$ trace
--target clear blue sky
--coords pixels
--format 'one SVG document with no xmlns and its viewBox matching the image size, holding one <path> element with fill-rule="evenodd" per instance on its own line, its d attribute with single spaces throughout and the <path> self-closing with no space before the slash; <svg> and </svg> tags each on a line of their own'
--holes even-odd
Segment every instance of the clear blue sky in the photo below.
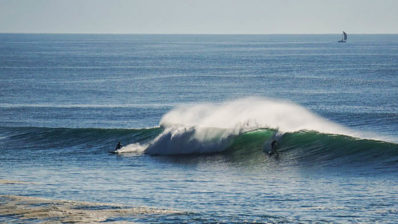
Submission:
<svg viewBox="0 0 398 224">
<path fill-rule="evenodd" d="M 398 0 L 0 0 L 0 33 L 170 33 L 241 34 L 304 33 L 338 33 L 344 30 L 350 33 L 398 33 Z"/>
</svg>

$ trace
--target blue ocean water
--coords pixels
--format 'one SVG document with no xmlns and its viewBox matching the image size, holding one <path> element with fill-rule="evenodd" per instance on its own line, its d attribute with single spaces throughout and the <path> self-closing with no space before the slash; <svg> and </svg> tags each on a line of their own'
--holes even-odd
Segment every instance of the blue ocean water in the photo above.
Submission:
<svg viewBox="0 0 398 224">
<path fill-rule="evenodd" d="M 11 195 L 152 207 L 181 211 L 181 214 L 174 214 L 115 217 L 106 221 L 127 221 L 147 223 L 251 223 L 255 222 L 274 223 L 330 222 L 343 223 L 371 222 L 394 223 L 398 221 L 398 99 L 398 35 L 350 35 L 347 43 L 337 43 L 340 35 L 118 35 L 48 34 L 0 34 L 0 180 L 20 181 L 12 184 L 0 184 L 0 195 Z M 278 137 L 278 156 L 269 156 L 265 151 L 270 140 Z M 17 215 L 4 215 L 0 210 L 0 221 L 19 223 L 22 218 Z M 124 146 L 123 153 L 109 154 L 119 140 Z"/>
</svg>

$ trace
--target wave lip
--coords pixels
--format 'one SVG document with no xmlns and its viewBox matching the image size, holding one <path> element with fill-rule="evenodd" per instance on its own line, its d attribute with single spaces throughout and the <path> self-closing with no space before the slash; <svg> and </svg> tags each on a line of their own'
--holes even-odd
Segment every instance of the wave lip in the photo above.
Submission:
<svg viewBox="0 0 398 224">
<path fill-rule="evenodd" d="M 236 134 L 261 128 L 277 129 L 281 132 L 295 132 L 303 130 L 311 130 L 324 133 L 341 134 L 353 136 L 357 136 L 358 134 L 349 129 L 325 119 L 315 114 L 301 106 L 291 102 L 260 97 L 250 97 L 226 102 L 220 104 L 210 103 L 201 103 L 194 105 L 184 105 L 177 107 L 163 116 L 159 125 L 166 127 L 180 126 L 189 127 L 206 127 L 225 128 Z"/>
</svg>

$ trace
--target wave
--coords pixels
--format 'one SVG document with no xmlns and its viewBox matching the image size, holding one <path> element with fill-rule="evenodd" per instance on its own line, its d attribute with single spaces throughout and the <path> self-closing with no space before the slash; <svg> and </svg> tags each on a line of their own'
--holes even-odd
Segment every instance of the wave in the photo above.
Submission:
<svg viewBox="0 0 398 224">
<path fill-rule="evenodd" d="M 250 157 L 260 157 L 270 150 L 272 140 L 278 140 L 278 151 L 280 155 L 295 161 L 325 162 L 338 159 L 339 160 L 360 161 L 364 160 L 373 161 L 377 160 L 390 161 L 398 161 L 398 145 L 380 140 L 370 134 L 359 133 L 320 117 L 299 105 L 290 102 L 272 100 L 265 98 L 255 98 L 251 97 L 218 104 L 205 103 L 192 105 L 186 105 L 178 107 L 163 116 L 160 123 L 163 130 L 157 137 L 145 145 L 135 144 L 124 148 L 119 152 L 141 152 L 152 155 L 177 155 L 222 153 L 239 157 L 238 159 L 250 159 Z"/>
<path fill-rule="evenodd" d="M 61 149 L 70 148 L 84 150 L 88 148 L 109 151 L 113 149 L 119 140 L 123 144 L 130 143 L 115 152 L 120 154 L 125 153 L 134 153 L 154 155 L 170 155 L 209 154 L 220 153 L 230 155 L 239 156 L 243 159 L 251 155 L 257 156 L 271 149 L 270 142 L 274 140 L 278 141 L 278 151 L 281 157 L 290 158 L 291 160 L 326 161 L 335 159 L 366 160 L 385 160 L 398 161 L 398 145 L 394 143 L 383 141 L 372 136 L 357 132 L 327 120 L 294 103 L 263 98 L 245 98 L 238 100 L 216 104 L 205 103 L 179 106 L 163 116 L 158 127 L 139 129 L 90 129 L 26 127 L 22 128 L 0 128 L 0 140 L 6 148 L 51 149 Z"/>
<path fill-rule="evenodd" d="M 95 129 L 39 128 L 2 128 L 0 131 L 3 137 L 0 141 L 3 145 L 2 149 L 56 150 L 61 151 L 70 149 L 91 152 L 90 149 L 95 148 L 101 151 L 107 152 L 112 150 L 119 140 L 123 143 L 134 142 L 120 149 L 117 153 L 134 153 L 156 155 L 185 155 L 218 154 L 235 157 L 234 159 L 242 161 L 267 156 L 265 151 L 269 150 L 271 139 L 278 139 L 277 149 L 281 159 L 311 163 L 316 162 L 323 163 L 335 160 L 350 162 L 356 161 L 361 162 L 374 161 L 387 162 L 398 164 L 398 144 L 377 140 L 363 139 L 345 135 L 327 134 L 314 131 L 299 131 L 280 134 L 277 129 L 266 129 L 262 128 L 235 135 L 224 136 L 227 131 L 223 129 L 200 129 L 201 134 L 208 133 L 204 142 L 194 137 L 197 130 L 180 128 L 174 133 L 168 130 L 158 127 L 143 129 Z"/>
<path fill-rule="evenodd" d="M 156 139 L 146 146 L 146 153 L 154 155 L 168 155 L 223 152 L 230 147 L 236 137 L 244 133 L 260 129 L 268 129 L 275 130 L 273 138 L 277 136 L 281 136 L 285 133 L 292 133 L 306 130 L 315 131 L 321 133 L 345 135 L 355 137 L 365 137 L 364 133 L 359 133 L 327 120 L 294 103 L 280 100 L 274 100 L 266 98 L 250 97 L 217 104 L 203 103 L 192 105 L 186 105 L 180 106 L 169 112 L 162 117 L 160 124 L 164 130 Z"/>
</svg>

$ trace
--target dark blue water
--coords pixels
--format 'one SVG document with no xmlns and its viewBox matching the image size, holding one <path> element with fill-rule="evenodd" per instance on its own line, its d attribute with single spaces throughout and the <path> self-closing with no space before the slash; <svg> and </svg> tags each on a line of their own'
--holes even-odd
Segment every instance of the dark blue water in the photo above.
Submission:
<svg viewBox="0 0 398 224">
<path fill-rule="evenodd" d="M 115 220 L 155 223 L 176 222 L 198 223 L 215 222 L 235 223 L 250 222 L 373 222 L 394 223 L 398 221 L 398 144 L 398 35 L 349 35 L 348 43 L 337 43 L 338 35 L 62 35 L 0 34 L 0 179 L 27 182 L 27 184 L 0 184 L 0 195 L 13 195 L 154 207 L 182 211 L 183 214 L 124 217 L 116 217 Z M 279 144 L 279 158 L 269 157 L 263 150 L 264 145 L 279 128 L 281 132 L 284 126 L 288 133 L 283 132 Z M 109 154 L 119 140 L 125 145 L 138 144 L 144 150 L 131 153 Z M 161 151 L 175 150 L 184 155 L 156 156 L 144 152 L 148 145 Z M 182 125 L 183 129 L 169 131 L 169 124 L 159 127 L 162 117 Z M 19 222 L 17 217 L 0 215 L 0 220 Z M 281 103 L 291 109 L 274 109 Z M 188 104 L 183 112 L 178 110 L 180 104 Z M 335 124 L 344 131 L 331 131 Z M 243 132 L 235 132 L 238 125 L 240 129 L 251 127 Z M 177 114 L 173 120 L 162 116 Z M 221 129 L 215 136 L 213 127 Z M 185 155 L 188 150 L 194 150 L 194 154 Z M 197 137 L 204 132 L 205 138 Z"/>
</svg>

